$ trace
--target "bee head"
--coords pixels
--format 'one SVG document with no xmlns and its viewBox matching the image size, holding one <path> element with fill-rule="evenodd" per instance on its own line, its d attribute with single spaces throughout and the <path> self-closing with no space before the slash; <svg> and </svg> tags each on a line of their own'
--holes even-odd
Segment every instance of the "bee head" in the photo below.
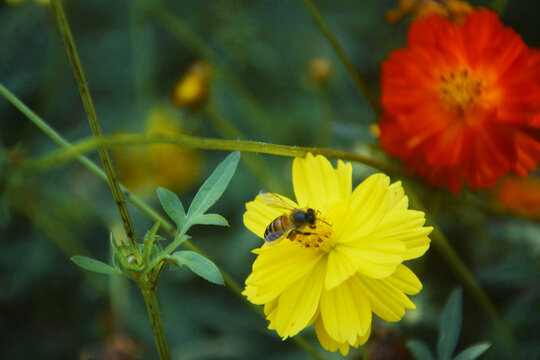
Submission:
<svg viewBox="0 0 540 360">
<path fill-rule="evenodd" d="M 307 214 L 306 218 L 307 222 L 311 225 L 314 225 L 316 220 L 316 217 L 315 212 L 313 209 L 309 208 L 306 212 Z"/>
</svg>

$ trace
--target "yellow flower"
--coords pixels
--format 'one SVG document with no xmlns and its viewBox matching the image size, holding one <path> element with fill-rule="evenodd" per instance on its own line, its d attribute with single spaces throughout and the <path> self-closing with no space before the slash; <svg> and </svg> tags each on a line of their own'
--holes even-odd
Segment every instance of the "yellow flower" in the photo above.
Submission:
<svg viewBox="0 0 540 360">
<path fill-rule="evenodd" d="M 116 157 L 116 163 L 120 179 L 130 190 L 138 192 L 143 195 L 148 194 L 154 194 L 156 187 L 161 186 L 177 192 L 183 191 L 191 187 L 198 179 L 202 165 L 202 161 L 200 153 L 192 149 L 166 144 L 154 144 L 146 147 L 119 148 L 115 151 Z M 158 104 L 151 108 L 147 116 L 145 134 L 180 135 L 186 132 L 182 128 L 181 122 L 176 111 L 168 106 Z"/>
<path fill-rule="evenodd" d="M 326 349 L 332 351 L 340 350 L 343 355 L 348 354 L 349 346 L 358 347 L 369 338 L 373 313 L 386 321 L 399 321 L 408 309 L 414 309 L 415 305 L 405 296 L 418 293 L 422 287 L 420 280 L 401 262 L 422 256 L 429 247 L 431 227 L 423 227 L 425 220 L 423 212 L 408 209 L 408 200 L 399 181 L 390 185 L 389 177 L 383 174 L 373 174 L 352 191 L 352 164 L 339 161 L 336 170 L 324 156 L 308 154 L 306 158 L 295 158 L 292 171 L 294 190 L 297 202 L 281 197 L 303 211 L 313 209 L 316 215 L 315 223 L 303 225 L 287 234 L 273 246 L 265 245 L 253 251 L 257 256 L 243 293 L 253 304 L 262 304 L 271 329 L 275 329 L 283 339 L 293 336 L 313 323 L 320 343 Z M 243 224 L 262 239 L 268 225 L 281 216 L 288 216 L 292 211 L 267 204 L 260 195 L 246 205 Z"/>
<path fill-rule="evenodd" d="M 197 110 L 203 108 L 208 101 L 210 94 L 209 80 L 212 73 L 212 69 L 208 63 L 200 61 L 194 64 L 188 69 L 186 73 L 175 85 L 172 91 L 171 99 L 174 105 L 181 109 L 188 109 Z"/>
</svg>

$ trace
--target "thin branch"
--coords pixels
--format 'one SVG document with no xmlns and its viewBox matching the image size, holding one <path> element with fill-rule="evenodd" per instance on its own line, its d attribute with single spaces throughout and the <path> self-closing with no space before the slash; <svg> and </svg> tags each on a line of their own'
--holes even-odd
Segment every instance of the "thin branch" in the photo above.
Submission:
<svg viewBox="0 0 540 360">
<path fill-rule="evenodd" d="M 98 139 L 102 139 L 103 137 L 96 113 L 84 73 L 65 13 L 62 4 L 62 0 L 52 0 L 51 5 L 60 31 L 66 47 L 67 52 L 87 115 L 92 131 L 94 138 Z M 108 151 L 100 142 L 98 148 L 99 155 L 110 187 L 129 242 L 135 254 L 139 254 L 138 258 L 140 258 L 138 242 L 130 216 L 111 161 Z"/>
<path fill-rule="evenodd" d="M 356 69 L 337 40 L 328 26 L 311 0 L 301 0 L 315 22 L 317 26 L 330 43 L 336 53 L 349 73 L 355 83 L 373 108 L 378 114 L 382 114 L 382 109 L 377 98 L 368 86 Z"/>
</svg>

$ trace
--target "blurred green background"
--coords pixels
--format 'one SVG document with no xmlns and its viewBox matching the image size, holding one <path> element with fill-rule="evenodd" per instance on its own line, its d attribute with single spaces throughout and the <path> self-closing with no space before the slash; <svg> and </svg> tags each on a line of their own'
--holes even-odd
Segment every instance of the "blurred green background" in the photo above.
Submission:
<svg viewBox="0 0 540 360">
<path fill-rule="evenodd" d="M 385 158 L 369 128 L 378 118 L 356 87 L 300 1 L 239 1 L 65 0 L 65 7 L 104 134 L 157 131 L 213 137 L 239 138 L 300 146 L 330 147 Z M 16 165 L 59 148 L 5 99 L 0 97 L 0 357 L 6 359 L 152 359 L 157 357 L 142 297 L 136 288 L 125 280 L 85 273 L 68 259 L 73 255 L 87 255 L 106 261 L 110 259 L 109 232 L 120 222 L 108 186 L 75 161 L 21 177 L 11 176 Z M 540 358 L 540 225 L 536 222 L 491 213 L 440 190 L 428 189 L 422 182 L 414 182 L 432 216 L 487 291 L 514 334 L 525 359 Z M 166 271 L 161 278 L 158 294 L 171 353 L 175 359 L 302 359 L 310 357 L 289 340 L 284 343 L 257 315 L 227 289 L 206 282 L 187 271 Z M 49 5 L 27 0 L 16 4 L 0 3 L 0 82 L 71 142 L 92 136 L 66 53 Z M 241 284 L 248 274 L 255 256 L 249 252 L 262 244 L 242 223 L 243 206 L 263 188 L 292 196 L 290 158 L 260 154 L 245 157 L 225 194 L 212 209 L 228 218 L 231 228 L 197 227 L 190 231 L 194 242 Z M 404 45 L 409 17 L 393 25 L 384 21 L 384 13 L 397 5 L 395 1 L 317 0 L 315 4 L 372 90 L 378 93 L 379 64 L 393 48 Z M 152 147 L 115 148 L 113 154 L 122 181 L 158 209 L 155 186 L 165 186 L 178 193 L 184 203 L 189 203 L 199 185 L 228 153 Z M 368 348 L 374 359 L 392 350 L 386 358 L 408 358 L 402 342 L 418 338 L 435 347 L 440 310 L 451 290 L 461 284 L 433 248 L 422 258 L 409 263 L 424 284 L 424 290 L 412 299 L 418 307 L 396 325 L 376 320 Z M 463 331 L 457 351 L 482 340 L 494 343 L 485 359 L 507 359 L 510 355 L 498 334 L 465 291 Z M 171 91 L 194 63 L 204 60 L 210 65 L 208 105 L 197 110 L 175 108 L 171 101 Z M 540 47 L 539 0 L 509 1 L 501 20 L 515 29 L 529 46 Z M 332 73 L 322 79 L 309 75 L 309 63 L 315 58 L 323 58 Z M 130 205 L 139 238 L 153 224 L 144 214 Z M 312 328 L 302 332 L 328 360 L 342 356 L 324 352 L 317 342 Z M 354 165 L 354 185 L 375 170 L 362 165 Z M 491 196 L 488 191 L 478 195 L 486 203 Z M 359 358 L 361 352 L 354 350 L 348 358 Z M 254 173 L 251 166 L 269 165 Z M 477 1 L 472 5 L 487 6 L 489 1 Z M 95 152 L 88 156 L 99 162 Z"/>
</svg>

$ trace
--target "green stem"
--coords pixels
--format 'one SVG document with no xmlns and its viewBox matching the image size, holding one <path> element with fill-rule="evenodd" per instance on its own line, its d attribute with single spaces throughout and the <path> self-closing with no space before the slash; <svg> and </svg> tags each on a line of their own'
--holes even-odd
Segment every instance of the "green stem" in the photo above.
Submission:
<svg viewBox="0 0 540 360">
<path fill-rule="evenodd" d="M 211 150 L 222 150 L 252 152 L 294 157 L 301 157 L 309 153 L 320 154 L 330 158 L 337 158 L 361 163 L 395 175 L 404 176 L 403 170 L 385 162 L 355 153 L 327 148 L 322 148 L 291 146 L 244 140 L 232 140 L 198 137 L 186 135 L 140 134 L 122 134 L 105 137 L 100 141 L 107 146 L 123 146 L 127 145 L 136 146 L 158 143 L 173 144 L 179 146 Z M 35 160 L 29 160 L 24 167 L 31 171 L 53 167 L 96 148 L 99 140 L 93 139 L 88 139 L 77 142 L 67 150 L 58 150 Z"/>
<path fill-rule="evenodd" d="M 501 15 L 502 14 L 503 14 L 510 1 L 511 0 L 492 0 L 491 5 L 490 7 L 494 10 Z"/>
<path fill-rule="evenodd" d="M 272 172 L 268 164 L 262 159 L 256 159 L 254 154 L 245 154 L 248 156 L 242 156 L 242 161 L 251 172 L 266 189 L 275 189 L 272 191 L 279 192 L 283 189 L 282 183 L 279 178 L 274 172 Z M 213 126 L 220 135 L 221 137 L 231 139 L 244 140 L 245 136 L 233 125 L 209 106 L 207 106 L 204 111 L 208 116 Z"/>
<path fill-rule="evenodd" d="M 99 139 L 103 138 L 101 130 L 85 76 L 65 13 L 62 4 L 62 0 L 52 0 L 51 5 L 60 31 L 65 44 L 67 53 L 70 61 L 88 119 L 91 127 L 94 138 Z M 140 261 L 140 253 L 136 236 L 132 222 L 126 205 L 107 149 L 103 144 L 98 143 L 98 152 L 106 174 L 108 182 L 110 187 L 130 244 L 137 257 Z"/>
<path fill-rule="evenodd" d="M 378 114 L 382 113 L 382 109 L 377 98 L 369 88 L 354 66 L 337 40 L 328 26 L 325 22 L 317 9 L 314 5 L 311 0 L 301 0 L 315 22 L 317 26 L 330 43 L 336 53 L 349 73 L 355 83 L 373 108 Z"/>
<path fill-rule="evenodd" d="M 485 316 L 491 320 L 517 358 L 517 347 L 516 342 L 510 330 L 500 317 L 495 307 L 486 293 L 479 284 L 470 270 L 461 259 L 458 254 L 438 227 L 430 216 L 420 199 L 416 195 L 408 185 L 406 191 L 410 200 L 411 207 L 423 211 L 426 215 L 426 222 L 434 228 L 430 236 L 433 245 L 437 251 L 446 261 L 451 267 L 457 277 L 472 296 L 483 312 Z"/>
<path fill-rule="evenodd" d="M 155 288 L 150 289 L 141 289 L 143 295 L 151 325 L 159 356 L 160 360 L 169 360 L 171 359 L 166 339 L 163 328 L 163 325 Z"/>
<path fill-rule="evenodd" d="M 72 145 L 60 135 L 0 83 L 0 93 L 31 121 L 47 135 L 57 143 L 71 152 Z M 120 186 L 129 201 L 155 222 L 160 222 L 161 226 L 170 236 L 174 237 L 176 232 L 175 226 L 151 207 L 146 204 L 143 200 L 134 194 L 130 193 L 121 183 Z M 248 301 L 246 297 L 242 295 L 242 287 L 225 271 L 220 266 L 219 269 L 228 288 L 250 308 L 264 320 L 265 316 L 260 306 L 255 305 Z M 107 183 L 107 177 L 103 170 L 98 167 L 95 163 L 83 155 L 72 152 L 73 156 L 100 179 Z M 186 248 L 196 252 L 207 258 L 211 258 L 189 241 L 185 241 L 182 245 Z M 320 356 L 315 356 L 316 352 L 312 348 L 309 352 L 315 359 L 321 359 Z M 293 341 L 297 343 L 303 338 L 299 335 L 296 335 Z"/>
</svg>

